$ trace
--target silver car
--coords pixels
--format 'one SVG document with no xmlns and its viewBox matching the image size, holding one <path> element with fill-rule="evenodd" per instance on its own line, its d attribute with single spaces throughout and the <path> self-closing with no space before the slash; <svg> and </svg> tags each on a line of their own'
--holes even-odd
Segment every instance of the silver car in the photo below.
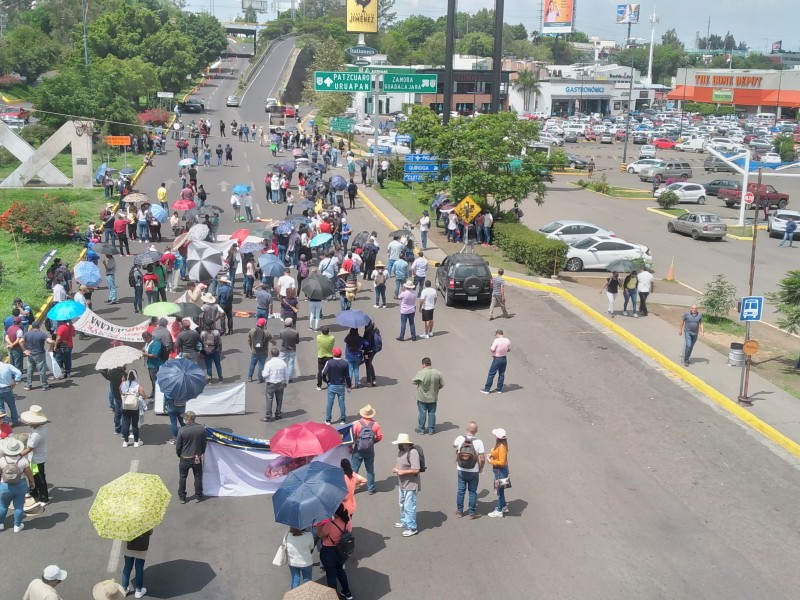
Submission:
<svg viewBox="0 0 800 600">
<path fill-rule="evenodd" d="M 727 233 L 727 226 L 716 214 L 701 212 L 688 212 L 675 219 L 668 222 L 667 227 L 668 231 L 672 233 L 680 233 L 690 235 L 695 241 L 704 238 L 719 240 L 723 239 Z"/>
<path fill-rule="evenodd" d="M 239 107 L 240 105 L 240 100 L 237 96 L 233 95 L 231 95 L 227 97 L 226 102 L 226 106 L 229 107 Z"/>
</svg>

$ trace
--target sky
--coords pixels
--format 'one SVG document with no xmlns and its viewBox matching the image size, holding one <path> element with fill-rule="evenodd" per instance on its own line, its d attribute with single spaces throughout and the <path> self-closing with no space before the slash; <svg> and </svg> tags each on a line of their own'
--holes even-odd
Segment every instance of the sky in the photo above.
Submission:
<svg viewBox="0 0 800 600">
<path fill-rule="evenodd" d="M 800 31 L 796 26 L 797 0 L 757 0 L 749 2 L 742 0 L 662 0 L 660 10 L 657 2 L 641 2 L 641 23 L 632 27 L 632 36 L 649 39 L 650 33 L 648 18 L 654 9 L 661 19 L 656 28 L 656 40 L 668 29 L 674 28 L 688 49 L 693 47 L 696 31 L 704 38 L 711 17 L 711 32 L 724 36 L 729 30 L 737 41 L 745 41 L 751 49 L 768 52 L 773 41 L 783 40 L 783 50 L 800 51 Z M 622 41 L 626 34 L 626 26 L 614 23 L 616 5 L 623 3 L 617 0 L 576 0 L 576 27 L 590 35 L 597 35 L 604 39 Z M 529 31 L 541 29 L 541 0 L 505 0 L 505 22 L 513 24 L 523 23 Z M 414 14 L 421 14 L 435 18 L 446 14 L 446 0 L 396 0 L 394 10 L 400 20 Z M 231 20 L 241 13 L 241 0 L 189 0 L 187 9 L 209 11 L 213 2 L 213 13 L 222 21 Z M 458 0 L 458 10 L 473 13 L 480 9 L 493 7 L 493 0 Z M 265 20 L 274 19 L 276 12 L 272 10 L 260 17 Z M 288 10 L 291 5 L 289 0 L 280 3 L 281 10 Z M 270 7 L 277 5 L 276 1 L 270 0 Z"/>
</svg>

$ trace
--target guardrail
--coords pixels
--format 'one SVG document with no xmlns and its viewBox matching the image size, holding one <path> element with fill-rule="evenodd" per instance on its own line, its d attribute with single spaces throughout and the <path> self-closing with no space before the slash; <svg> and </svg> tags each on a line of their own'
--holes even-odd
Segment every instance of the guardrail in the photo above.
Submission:
<svg viewBox="0 0 800 600">
<path fill-rule="evenodd" d="M 239 89 L 243 89 L 248 86 L 260 66 L 277 43 L 293 37 L 298 37 L 298 33 L 289 33 L 272 40 L 265 50 L 258 56 L 254 60 L 246 72 L 240 77 L 239 84 Z"/>
</svg>

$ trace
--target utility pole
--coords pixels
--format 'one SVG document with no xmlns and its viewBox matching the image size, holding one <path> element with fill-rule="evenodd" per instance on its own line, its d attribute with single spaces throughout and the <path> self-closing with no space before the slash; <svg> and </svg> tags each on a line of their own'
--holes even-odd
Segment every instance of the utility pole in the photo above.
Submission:
<svg viewBox="0 0 800 600">
<path fill-rule="evenodd" d="M 659 22 L 659 18 L 655 12 L 655 6 L 653 12 L 649 19 L 651 26 L 651 35 L 649 51 L 647 76 L 646 83 L 651 86 L 653 82 L 652 79 L 653 53 L 655 39 L 655 25 Z"/>
<path fill-rule="evenodd" d="M 493 59 L 492 82 L 491 105 L 490 113 L 499 113 L 501 110 L 501 96 L 500 92 L 502 73 L 502 49 L 504 10 L 504 0 L 495 0 L 495 11 Z"/>
<path fill-rule="evenodd" d="M 88 66 L 88 54 L 87 31 L 87 5 L 86 0 L 83 0 L 82 3 L 83 31 L 83 38 L 84 50 L 85 66 L 89 67 Z"/>
<path fill-rule="evenodd" d="M 445 67 L 443 81 L 444 91 L 443 105 L 443 123 L 446 125 L 449 121 L 453 95 L 453 63 L 455 32 L 456 10 L 457 0 L 448 0 L 447 7 L 446 36 L 445 59 Z"/>
</svg>

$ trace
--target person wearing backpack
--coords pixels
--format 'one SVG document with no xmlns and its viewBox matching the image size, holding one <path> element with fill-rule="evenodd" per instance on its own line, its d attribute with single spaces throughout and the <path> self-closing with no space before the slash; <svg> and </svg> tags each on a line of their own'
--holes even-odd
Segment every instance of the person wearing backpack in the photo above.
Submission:
<svg viewBox="0 0 800 600">
<path fill-rule="evenodd" d="M 374 321 L 370 321 L 370 323 L 365 327 L 363 336 L 364 344 L 363 354 L 366 372 L 366 382 L 373 387 L 377 386 L 377 381 L 373 361 L 376 354 L 382 350 L 382 337 L 380 331 L 375 325 Z"/>
<path fill-rule="evenodd" d="M 129 445 L 129 436 L 132 428 L 132 434 L 134 439 L 133 446 L 138 448 L 143 444 L 139 439 L 139 411 L 143 398 L 146 394 L 138 381 L 138 376 L 136 371 L 132 369 L 128 372 L 126 379 L 120 386 L 122 417 L 122 429 L 121 433 L 123 440 L 122 447 L 126 449 Z"/>
<path fill-rule="evenodd" d="M 0 449 L 0 499 L 0 532 L 4 529 L 4 521 L 9 507 L 13 502 L 14 510 L 13 514 L 14 532 L 20 532 L 24 527 L 23 521 L 25 498 L 27 491 L 35 489 L 34 477 L 30 468 L 30 461 L 20 454 L 26 449 L 24 443 L 13 437 L 8 437 L 1 442 Z"/>
<path fill-rule="evenodd" d="M 352 468 L 357 474 L 363 461 L 366 472 L 367 491 L 372 496 L 375 492 L 375 482 L 374 463 L 375 453 L 374 446 L 383 439 L 380 425 L 374 419 L 376 412 L 370 403 L 359 410 L 360 419 L 354 422 L 352 430 L 353 440 L 351 459 Z"/>
<path fill-rule="evenodd" d="M 352 533 L 352 524 L 348 512 L 341 503 L 332 518 L 316 526 L 318 536 L 322 543 L 320 551 L 320 562 L 325 569 L 327 586 L 337 590 L 337 579 L 342 588 L 341 595 L 346 600 L 353 600 L 344 566 L 348 549 L 344 547 L 349 545 L 351 553 L 354 545 L 354 539 Z"/>
<path fill-rule="evenodd" d="M 386 288 L 388 276 L 385 266 L 382 261 L 378 261 L 373 270 L 371 276 L 374 281 L 375 301 L 374 308 L 386 308 Z"/>
<path fill-rule="evenodd" d="M 402 537 L 409 537 L 417 534 L 416 510 L 417 504 L 417 495 L 421 488 L 420 474 L 423 470 L 424 459 L 418 448 L 411 440 L 409 434 L 399 433 L 398 438 L 391 443 L 398 446 L 398 455 L 392 472 L 398 476 L 399 490 L 400 521 L 395 523 L 395 528 L 403 528 Z"/>
<path fill-rule="evenodd" d="M 134 294 L 134 312 L 138 314 L 143 310 L 144 276 L 139 266 L 134 264 L 129 272 L 128 281 L 129 285 L 133 288 Z"/>
<path fill-rule="evenodd" d="M 267 359 L 270 353 L 270 344 L 275 347 L 276 341 L 266 329 L 267 321 L 265 318 L 259 318 L 256 323 L 256 327 L 250 330 L 248 334 L 248 342 L 251 352 L 251 358 L 248 370 L 247 378 L 249 382 L 253 382 L 253 375 L 256 371 L 258 378 L 258 383 L 264 383 L 262 372 Z"/>
<path fill-rule="evenodd" d="M 478 482 L 485 464 L 485 450 L 483 442 L 477 438 L 478 426 L 474 420 L 468 424 L 466 433 L 457 437 L 454 442 L 455 453 L 458 481 L 456 504 L 456 516 L 460 518 L 465 515 L 463 508 L 465 493 L 469 491 L 469 505 L 468 514 L 470 519 L 477 519 L 481 516 L 476 511 Z"/>
<path fill-rule="evenodd" d="M 202 352 L 204 356 L 207 375 L 207 383 L 213 383 L 212 370 L 212 362 L 216 369 L 219 384 L 223 382 L 221 363 L 221 354 L 222 348 L 221 335 L 212 322 L 201 334 Z"/>
</svg>

